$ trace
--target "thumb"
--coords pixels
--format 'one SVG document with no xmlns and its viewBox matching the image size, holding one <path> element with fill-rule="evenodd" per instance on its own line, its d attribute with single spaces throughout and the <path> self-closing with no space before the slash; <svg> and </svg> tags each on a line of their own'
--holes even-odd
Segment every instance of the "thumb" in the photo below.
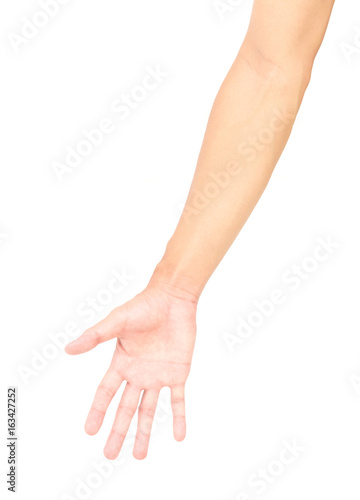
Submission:
<svg viewBox="0 0 360 500">
<path fill-rule="evenodd" d="M 125 330 L 127 314 L 125 306 L 121 306 L 111 312 L 108 316 L 92 327 L 88 329 L 79 337 L 70 343 L 65 347 L 65 351 L 67 354 L 74 355 L 81 354 L 89 351 L 96 347 L 99 344 L 105 342 L 118 336 Z"/>
</svg>

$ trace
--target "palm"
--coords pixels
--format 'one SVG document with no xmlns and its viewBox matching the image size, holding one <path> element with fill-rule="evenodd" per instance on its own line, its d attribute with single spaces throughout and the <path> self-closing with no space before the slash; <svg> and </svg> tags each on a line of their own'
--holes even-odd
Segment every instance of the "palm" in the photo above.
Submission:
<svg viewBox="0 0 360 500">
<path fill-rule="evenodd" d="M 107 409 L 114 395 L 124 380 L 127 381 L 109 438 L 104 451 L 108 459 L 115 459 L 119 453 L 133 416 L 138 406 L 141 391 L 144 390 L 139 409 L 138 429 L 134 449 L 134 457 L 143 459 L 147 453 L 152 421 L 155 413 L 159 393 L 162 387 L 167 386 L 171 388 L 175 439 L 180 440 L 184 439 L 186 430 L 185 425 L 184 388 L 190 369 L 196 331 L 196 301 L 180 298 L 155 288 L 149 288 L 124 305 L 114 310 L 109 316 L 89 330 L 67 348 L 68 354 L 76 354 L 88 351 L 101 342 L 117 337 L 116 347 L 110 366 L 97 391 L 85 427 L 88 434 L 95 434 L 101 426 Z"/>
<path fill-rule="evenodd" d="M 128 382 L 143 388 L 170 386 L 184 384 L 189 373 L 195 338 L 195 306 L 178 299 L 170 299 L 166 296 L 150 293 L 135 299 L 130 305 L 129 316 L 124 334 L 119 335 L 115 352 L 115 362 Z"/>
</svg>

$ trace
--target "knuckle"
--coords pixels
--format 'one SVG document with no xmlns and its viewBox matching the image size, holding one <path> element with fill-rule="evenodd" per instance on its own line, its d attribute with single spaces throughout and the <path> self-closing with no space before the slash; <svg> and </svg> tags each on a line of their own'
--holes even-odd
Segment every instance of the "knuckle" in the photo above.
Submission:
<svg viewBox="0 0 360 500">
<path fill-rule="evenodd" d="M 144 428 L 143 426 L 138 428 L 136 436 L 136 439 L 139 439 L 148 440 L 150 436 L 151 432 L 151 428 Z"/>
<path fill-rule="evenodd" d="M 146 407 L 142 407 L 140 406 L 139 410 L 139 414 L 142 414 L 151 418 L 153 418 L 155 414 L 155 409 L 153 408 Z"/>
<path fill-rule="evenodd" d="M 181 406 L 185 404 L 185 400 L 182 398 L 173 398 L 171 402 L 173 406 Z"/>
<path fill-rule="evenodd" d="M 113 396 L 113 391 L 106 386 L 101 384 L 98 388 L 98 393 L 104 395 L 107 399 L 111 399 Z"/>
<path fill-rule="evenodd" d="M 125 416 L 132 418 L 134 414 L 135 410 L 132 408 L 126 405 L 120 404 L 119 407 L 120 411 L 125 414 Z"/>
<path fill-rule="evenodd" d="M 96 343 L 99 343 L 101 340 L 101 335 L 97 329 L 93 329 L 91 332 L 91 334 Z"/>
</svg>

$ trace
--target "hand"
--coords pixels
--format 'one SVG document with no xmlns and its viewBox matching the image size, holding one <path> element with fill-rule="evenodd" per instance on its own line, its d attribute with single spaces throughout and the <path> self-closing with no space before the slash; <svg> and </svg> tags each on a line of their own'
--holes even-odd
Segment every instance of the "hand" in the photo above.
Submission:
<svg viewBox="0 0 360 500">
<path fill-rule="evenodd" d="M 86 331 L 77 339 L 66 346 L 66 353 L 71 354 L 78 354 L 87 352 L 101 343 L 117 337 L 116 347 L 110 366 L 98 388 L 85 425 L 86 432 L 90 435 L 96 434 L 101 426 L 107 409 L 113 397 L 123 381 L 127 382 L 118 408 L 112 430 L 107 441 L 104 451 L 106 458 L 113 460 L 118 456 L 139 402 L 141 391 L 144 390 L 138 412 L 138 425 L 133 454 L 136 459 L 144 459 L 147 454 L 152 424 L 161 387 L 169 386 L 171 390 L 171 402 L 173 414 L 173 428 L 174 438 L 178 441 L 183 441 L 186 433 L 184 391 L 186 382 L 190 369 L 196 334 L 196 319 L 197 299 L 158 285 L 150 285 L 132 300 L 112 311 L 105 319 Z"/>
</svg>

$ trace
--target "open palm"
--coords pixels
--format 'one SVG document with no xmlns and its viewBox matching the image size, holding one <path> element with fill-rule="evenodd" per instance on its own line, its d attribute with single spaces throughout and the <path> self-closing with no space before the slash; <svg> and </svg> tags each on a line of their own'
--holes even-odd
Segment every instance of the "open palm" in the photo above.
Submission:
<svg viewBox="0 0 360 500">
<path fill-rule="evenodd" d="M 171 388 L 171 400 L 173 415 L 173 430 L 175 439 L 179 441 L 184 440 L 186 431 L 184 391 L 186 379 L 189 375 L 196 334 L 196 315 L 197 303 L 195 299 L 171 293 L 155 286 L 148 286 L 145 290 L 130 301 L 112 311 L 105 319 L 86 331 L 76 340 L 66 347 L 67 354 L 79 354 L 89 351 L 101 343 L 117 337 L 116 347 L 110 366 L 98 388 L 85 425 L 86 432 L 91 435 L 96 434 L 101 427 L 107 408 L 123 381 L 127 382 L 118 408 L 112 429 L 103 452 L 108 459 L 114 459 L 118 456 L 130 425 L 139 403 L 141 392 L 143 391 L 138 412 L 138 424 L 133 453 L 136 459 L 146 458 L 152 425 L 160 389 L 166 386 Z"/>
</svg>

